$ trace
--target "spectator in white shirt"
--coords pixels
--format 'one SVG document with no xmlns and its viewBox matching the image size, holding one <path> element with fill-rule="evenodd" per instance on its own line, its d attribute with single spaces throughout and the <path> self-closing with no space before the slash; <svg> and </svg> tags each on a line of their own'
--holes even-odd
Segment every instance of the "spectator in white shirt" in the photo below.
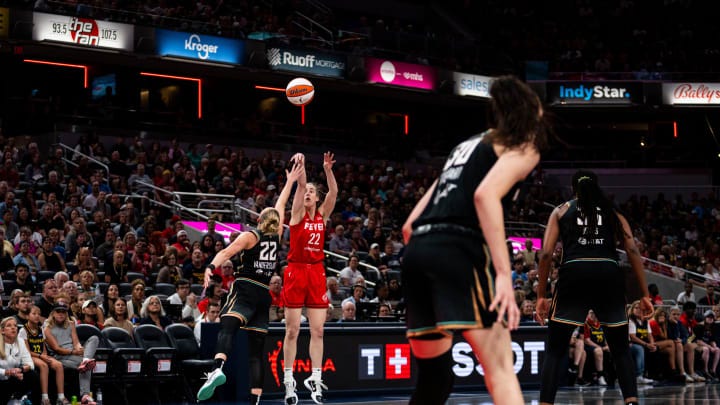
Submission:
<svg viewBox="0 0 720 405">
<path fill-rule="evenodd" d="M 348 260 L 348 264 L 339 274 L 340 284 L 344 286 L 349 286 L 357 284 L 358 278 L 363 277 L 362 273 L 359 269 L 359 257 L 356 255 L 351 255 Z"/>
<path fill-rule="evenodd" d="M 678 304 L 683 304 L 689 301 L 691 301 L 697 303 L 697 300 L 695 295 L 693 291 L 693 284 L 689 282 L 688 281 L 685 285 L 685 290 L 678 295 L 676 300 Z"/>
</svg>

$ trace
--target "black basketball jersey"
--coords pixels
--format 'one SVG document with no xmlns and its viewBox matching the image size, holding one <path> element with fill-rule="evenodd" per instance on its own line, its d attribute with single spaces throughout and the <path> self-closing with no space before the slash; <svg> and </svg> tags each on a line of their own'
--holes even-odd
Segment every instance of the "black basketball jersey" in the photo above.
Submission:
<svg viewBox="0 0 720 405">
<path fill-rule="evenodd" d="M 603 347 L 606 344 L 603 327 L 598 323 L 597 325 L 593 325 L 586 321 L 585 328 L 585 335 L 589 337 L 591 341 Z"/>
<path fill-rule="evenodd" d="M 255 246 L 242 252 L 241 257 L 241 264 L 235 273 L 236 277 L 241 277 L 254 280 L 265 285 L 269 285 L 270 279 L 276 271 L 277 263 L 277 256 L 280 245 L 280 240 L 279 235 L 275 233 L 267 235 L 263 235 L 257 230 L 252 231 L 258 237 L 258 241 Z"/>
<path fill-rule="evenodd" d="M 43 335 L 42 328 L 38 328 L 37 334 L 33 334 L 30 329 L 26 328 L 27 336 L 27 340 L 31 353 L 42 354 L 45 342 L 45 339 Z"/>
<path fill-rule="evenodd" d="M 440 223 L 460 225 L 467 228 L 479 230 L 480 226 L 476 211 L 473 197 L 475 190 L 498 159 L 492 144 L 485 139 L 486 132 L 473 136 L 455 147 L 447 159 L 432 196 L 425 209 L 413 224 L 413 228 L 427 224 L 436 224 Z M 503 200 L 504 206 L 508 203 L 514 194 L 514 189 L 507 194 Z"/>
<path fill-rule="evenodd" d="M 564 215 L 559 219 L 560 229 L 560 234 L 563 246 L 563 263 L 578 259 L 599 259 L 618 260 L 618 255 L 615 246 L 615 238 L 610 223 L 611 218 L 604 218 L 599 209 L 596 211 L 597 219 L 597 225 L 594 234 L 590 235 L 585 215 L 577 208 L 577 200 L 572 200 L 567 202 L 568 208 Z"/>
</svg>

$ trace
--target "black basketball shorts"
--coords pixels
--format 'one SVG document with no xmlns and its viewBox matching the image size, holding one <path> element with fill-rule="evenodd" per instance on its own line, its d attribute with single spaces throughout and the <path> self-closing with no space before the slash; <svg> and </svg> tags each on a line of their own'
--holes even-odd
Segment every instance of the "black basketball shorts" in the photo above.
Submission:
<svg viewBox="0 0 720 405">
<path fill-rule="evenodd" d="M 453 330 L 461 330 L 491 327 L 497 318 L 497 313 L 487 310 L 494 297 L 494 283 L 495 273 L 490 263 L 489 252 L 482 239 L 462 234 L 434 232 L 412 237 L 405 250 L 402 266 L 402 287 L 407 310 L 407 337 L 412 338 L 436 338 L 442 335 L 451 335 Z"/>
<path fill-rule="evenodd" d="M 561 265 L 559 269 L 559 277 L 551 305 L 549 318 L 555 321 L 579 326 L 584 325 L 589 309 L 593 310 L 602 325 L 610 327 L 627 324 L 627 318 L 625 310 L 625 279 L 623 271 L 616 261 L 609 259 L 598 259 L 588 258 L 572 260 Z"/>
<path fill-rule="evenodd" d="M 269 310 L 271 302 L 271 297 L 267 286 L 250 279 L 244 278 L 237 278 L 232 285 L 226 303 L 221 310 L 220 316 L 232 316 L 241 320 L 242 324 L 240 328 L 264 333 L 268 333 L 269 321 Z"/>
</svg>

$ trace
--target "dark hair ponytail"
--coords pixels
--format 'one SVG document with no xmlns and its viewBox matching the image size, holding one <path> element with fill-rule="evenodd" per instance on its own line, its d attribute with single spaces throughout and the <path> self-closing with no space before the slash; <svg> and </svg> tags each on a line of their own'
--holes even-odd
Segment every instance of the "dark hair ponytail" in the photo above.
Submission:
<svg viewBox="0 0 720 405">
<path fill-rule="evenodd" d="M 601 216 L 605 218 L 615 238 L 615 242 L 621 241 L 625 235 L 623 229 L 612 202 L 608 199 L 600 188 L 598 184 L 597 176 L 594 172 L 586 170 L 579 170 L 572 176 L 572 188 L 577 200 L 578 208 L 586 220 L 588 232 L 592 235 L 596 232 L 598 224 L 598 215 L 593 215 L 598 209 Z"/>
</svg>

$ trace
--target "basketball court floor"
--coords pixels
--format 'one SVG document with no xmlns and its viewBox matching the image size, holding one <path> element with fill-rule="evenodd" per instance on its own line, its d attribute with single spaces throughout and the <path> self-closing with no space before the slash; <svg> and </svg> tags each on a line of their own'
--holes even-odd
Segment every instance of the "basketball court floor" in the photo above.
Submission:
<svg viewBox="0 0 720 405">
<path fill-rule="evenodd" d="M 711 384 L 698 383 L 696 384 L 665 386 L 639 387 L 639 404 L 654 405 L 667 405 L 720 404 L 720 384 Z M 596 387 L 583 387 L 579 388 L 568 388 L 559 390 L 556 399 L 556 404 L 583 404 L 588 405 L 613 404 L 622 405 L 623 401 L 619 389 Z M 334 398 L 329 390 L 326 400 L 326 404 L 351 405 L 405 405 L 408 401 L 408 396 L 400 395 L 394 395 L 367 397 L 351 397 Z M 492 404 L 492 398 L 485 392 L 465 392 L 452 395 L 447 403 L 449 405 L 469 405 Z M 524 391 L 525 403 L 530 405 L 539 404 L 539 391 L 529 391 Z M 299 405 L 311 405 L 315 403 L 310 400 L 308 395 L 298 392 L 300 399 Z M 282 398 L 263 400 L 264 403 L 284 404 Z"/>
</svg>

